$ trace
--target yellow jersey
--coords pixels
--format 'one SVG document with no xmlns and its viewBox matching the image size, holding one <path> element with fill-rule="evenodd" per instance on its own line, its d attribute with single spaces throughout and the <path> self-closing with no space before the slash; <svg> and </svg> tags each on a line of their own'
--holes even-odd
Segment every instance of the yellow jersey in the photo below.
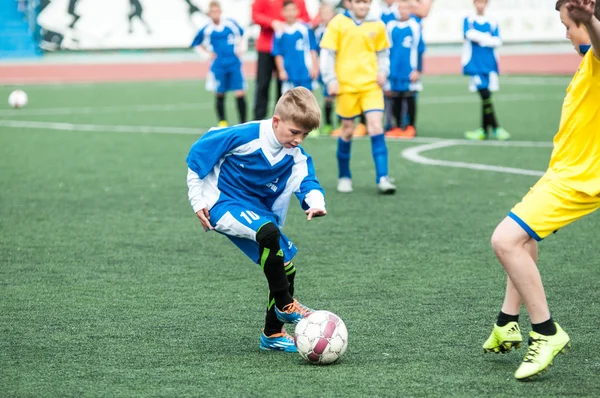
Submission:
<svg viewBox="0 0 600 398">
<path fill-rule="evenodd" d="M 557 178 L 564 182 L 568 187 L 591 196 L 596 196 L 600 194 L 600 63 L 591 48 L 584 57 L 578 70 L 568 88 L 562 109 L 559 131 L 554 139 L 554 147 L 549 167 L 549 178 Z"/>
<path fill-rule="evenodd" d="M 390 47 L 384 23 L 380 20 L 367 20 L 357 24 L 347 11 L 345 14 L 338 14 L 328 24 L 320 44 L 321 48 L 333 50 L 336 54 L 335 73 L 340 86 L 340 93 L 355 93 L 369 91 L 380 88 L 376 82 L 378 67 L 377 57 L 376 53 Z"/>
</svg>

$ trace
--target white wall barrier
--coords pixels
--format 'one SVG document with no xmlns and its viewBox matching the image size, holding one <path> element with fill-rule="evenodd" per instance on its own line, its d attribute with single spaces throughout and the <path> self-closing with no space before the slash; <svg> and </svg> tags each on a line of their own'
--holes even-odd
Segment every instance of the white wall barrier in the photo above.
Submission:
<svg viewBox="0 0 600 398">
<path fill-rule="evenodd" d="M 128 49 L 174 48 L 187 48 L 197 31 L 208 19 L 204 13 L 210 0 L 42 0 L 42 9 L 38 18 L 44 38 L 42 46 L 49 50 L 67 49 L 76 50 Z M 564 30 L 554 9 L 555 0 L 490 0 L 489 13 L 498 18 L 504 42 L 551 42 L 563 40 Z M 430 43 L 458 43 L 462 41 L 462 23 L 464 16 L 473 12 L 472 0 L 435 0 L 431 14 L 425 21 L 425 38 Z M 251 0 L 221 0 L 224 16 L 233 18 L 247 28 L 251 23 Z M 310 14 L 315 15 L 318 9 L 319 0 L 305 0 Z M 250 36 L 258 35 L 258 28 L 254 26 L 248 30 Z M 375 0 L 374 11 L 379 9 L 379 2 Z"/>
</svg>

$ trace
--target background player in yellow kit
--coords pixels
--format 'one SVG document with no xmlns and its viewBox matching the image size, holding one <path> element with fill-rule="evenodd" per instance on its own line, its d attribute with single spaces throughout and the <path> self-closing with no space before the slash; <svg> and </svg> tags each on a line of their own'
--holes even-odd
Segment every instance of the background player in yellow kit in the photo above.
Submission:
<svg viewBox="0 0 600 398">
<path fill-rule="evenodd" d="M 378 18 L 368 17 L 371 0 L 351 0 L 345 13 L 336 15 L 328 24 L 320 44 L 321 50 L 321 74 L 330 95 L 336 95 L 336 109 L 341 121 L 341 132 L 338 141 L 337 157 L 339 170 L 338 192 L 349 192 L 353 191 L 350 168 L 351 143 L 354 130 L 354 119 L 364 113 L 367 123 L 367 130 L 371 140 L 373 157 L 375 165 L 377 187 L 379 192 L 385 194 L 392 194 L 397 190 L 388 176 L 388 152 L 385 140 L 382 121 L 384 105 L 384 98 L 382 88 L 389 74 L 389 43 L 384 23 Z"/>
<path fill-rule="evenodd" d="M 556 7 L 567 30 L 567 36 L 584 59 L 567 90 L 563 106 L 559 130 L 554 139 L 554 148 L 547 172 L 523 199 L 497 227 L 492 237 L 492 245 L 495 253 L 508 275 L 505 299 L 492 333 L 483 346 L 485 352 L 505 352 L 519 347 L 522 339 L 518 324 L 518 315 L 523 301 L 526 307 L 532 323 L 529 348 L 522 363 L 515 373 L 517 379 L 526 380 L 544 371 L 558 353 L 566 351 L 570 346 L 570 339 L 566 332 L 552 320 L 537 264 L 537 242 L 570 223 L 600 208 L 600 7 L 592 0 L 558 0 Z"/>
</svg>

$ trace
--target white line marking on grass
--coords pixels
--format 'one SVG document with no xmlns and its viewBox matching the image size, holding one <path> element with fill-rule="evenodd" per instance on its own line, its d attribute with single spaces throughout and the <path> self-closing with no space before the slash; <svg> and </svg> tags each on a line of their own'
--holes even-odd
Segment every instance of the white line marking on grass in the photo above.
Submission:
<svg viewBox="0 0 600 398">
<path fill-rule="evenodd" d="M 106 113 L 151 112 L 164 112 L 188 110 L 203 110 L 212 108 L 212 104 L 205 102 L 201 103 L 163 104 L 130 105 L 116 106 L 77 107 L 52 108 L 30 109 L 6 110 L 0 110 L 0 116 L 38 116 L 61 115 L 87 114 Z"/>
<path fill-rule="evenodd" d="M 199 102 L 197 103 L 163 104 L 156 104 L 109 106 L 71 107 L 44 108 L 36 109 L 0 110 L 0 117 L 5 116 L 41 116 L 64 115 L 81 115 L 107 113 L 151 112 L 166 112 L 179 111 L 202 110 L 212 109 L 213 104 L 208 102 Z M 460 96 L 443 96 L 431 98 L 424 98 L 418 101 L 420 105 L 441 104 L 458 104 L 475 102 L 479 101 L 479 97 L 472 95 L 464 95 Z M 556 100 L 562 99 L 562 96 L 546 96 L 531 94 L 509 94 L 507 95 L 498 95 L 495 100 L 501 102 Z"/>
<path fill-rule="evenodd" d="M 150 133 L 173 134 L 183 134 L 200 135 L 205 133 L 207 129 L 179 127 L 143 126 L 111 125 L 79 124 L 52 122 L 21 121 L 13 120 L 0 120 L 0 126 L 15 128 L 50 129 L 50 130 L 73 131 L 102 132 L 131 133 Z"/>
<path fill-rule="evenodd" d="M 412 162 L 421 164 L 444 167 L 463 168 L 474 170 L 486 171 L 533 176 L 541 176 L 545 173 L 541 171 L 506 167 L 483 164 L 453 161 L 449 161 L 432 159 L 422 156 L 421 153 L 427 151 L 461 145 L 482 145 L 523 147 L 549 147 L 548 143 L 520 142 L 491 142 L 486 144 L 480 143 L 472 143 L 460 140 L 446 140 L 408 148 L 402 151 L 402 157 Z"/>
</svg>

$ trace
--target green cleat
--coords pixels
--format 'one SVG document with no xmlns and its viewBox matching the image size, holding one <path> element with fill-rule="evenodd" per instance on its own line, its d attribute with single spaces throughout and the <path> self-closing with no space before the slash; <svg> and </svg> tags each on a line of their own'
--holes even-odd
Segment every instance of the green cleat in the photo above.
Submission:
<svg viewBox="0 0 600 398">
<path fill-rule="evenodd" d="M 325 125 L 321 128 L 320 132 L 321 134 L 326 135 L 330 135 L 333 130 L 333 126 L 331 125 Z"/>
<path fill-rule="evenodd" d="M 489 353 L 506 353 L 514 349 L 520 348 L 522 342 L 522 338 L 518 323 L 516 322 L 510 322 L 506 325 L 501 327 L 495 324 L 492 333 L 483 345 L 484 352 Z"/>
<path fill-rule="evenodd" d="M 317 138 L 319 137 L 321 133 L 319 129 L 313 129 L 308 135 L 309 138 Z"/>
<path fill-rule="evenodd" d="M 493 137 L 497 140 L 503 141 L 510 140 L 511 138 L 511 134 L 509 133 L 504 129 L 500 127 L 499 127 L 494 130 Z"/>
<path fill-rule="evenodd" d="M 465 139 L 475 141 L 481 140 L 485 140 L 487 139 L 487 135 L 484 129 L 480 128 L 473 131 L 468 131 L 464 133 L 464 135 Z"/>
<path fill-rule="evenodd" d="M 560 353 L 566 353 L 571 346 L 570 338 L 566 332 L 555 322 L 557 331 L 555 335 L 547 336 L 531 331 L 530 334 L 528 351 L 522 363 L 515 373 L 515 379 L 522 381 L 527 381 L 545 371 L 552 363 L 554 357 Z"/>
</svg>

